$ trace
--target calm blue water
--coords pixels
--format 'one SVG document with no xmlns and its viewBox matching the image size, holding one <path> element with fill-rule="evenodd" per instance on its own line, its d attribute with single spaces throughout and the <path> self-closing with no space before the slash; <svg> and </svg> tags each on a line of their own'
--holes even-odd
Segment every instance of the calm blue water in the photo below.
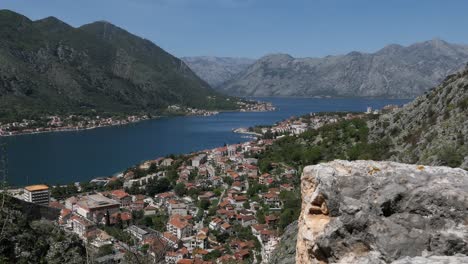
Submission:
<svg viewBox="0 0 468 264">
<path fill-rule="evenodd" d="M 301 98 L 260 98 L 261 100 L 273 102 L 278 111 L 262 113 L 241 113 L 237 112 L 225 113 L 208 117 L 177 117 L 156 119 L 119 127 L 109 127 L 77 132 L 64 132 L 17 136 L 4 138 L 7 142 L 8 164 L 9 175 L 8 183 L 15 186 L 20 185 L 42 183 L 54 184 L 59 183 L 68 183 L 87 180 L 101 176 L 110 176 L 131 166 L 141 161 L 155 158 L 173 153 L 178 154 L 211 148 L 228 144 L 242 142 L 247 140 L 240 135 L 232 132 L 234 128 L 258 125 L 268 125 L 294 115 L 296 116 L 312 112 L 335 111 L 365 111 L 368 105 L 378 109 L 388 104 L 404 104 L 409 100 L 371 99 L 323 99 Z"/>
</svg>

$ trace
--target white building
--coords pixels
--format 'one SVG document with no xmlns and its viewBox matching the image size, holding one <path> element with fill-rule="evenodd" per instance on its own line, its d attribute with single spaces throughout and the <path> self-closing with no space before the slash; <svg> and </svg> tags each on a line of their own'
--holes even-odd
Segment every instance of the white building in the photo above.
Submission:
<svg viewBox="0 0 468 264">
<path fill-rule="evenodd" d="M 192 225 L 183 216 L 177 215 L 173 215 L 167 224 L 167 231 L 171 233 L 179 239 L 190 236 L 192 231 Z"/>
<path fill-rule="evenodd" d="M 144 229 L 134 225 L 132 225 L 125 230 L 128 232 L 139 241 L 141 241 L 145 239 L 151 235 L 148 231 Z"/>
<path fill-rule="evenodd" d="M 23 200 L 33 203 L 41 205 L 48 206 L 49 204 L 50 198 L 49 187 L 46 185 L 40 184 L 42 185 L 33 185 L 24 187 Z"/>
<path fill-rule="evenodd" d="M 82 216 L 92 221 L 99 223 L 99 222 L 104 223 L 106 219 L 106 215 L 112 215 L 112 214 L 120 211 L 120 202 L 110 199 L 102 195 L 98 194 L 90 195 L 81 197 L 77 202 L 75 206 L 77 213 Z"/>
<path fill-rule="evenodd" d="M 193 158 L 192 157 L 192 161 L 191 163 L 193 167 L 198 167 L 202 164 L 204 164 L 207 160 L 207 155 L 205 154 L 201 154 L 197 156 Z"/>
</svg>

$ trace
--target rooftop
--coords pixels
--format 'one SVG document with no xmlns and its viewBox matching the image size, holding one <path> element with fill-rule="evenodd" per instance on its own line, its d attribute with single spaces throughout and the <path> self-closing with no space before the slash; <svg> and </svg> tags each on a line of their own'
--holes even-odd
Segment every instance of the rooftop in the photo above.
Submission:
<svg viewBox="0 0 468 264">
<path fill-rule="evenodd" d="M 101 207 L 112 206 L 121 206 L 119 205 L 121 204 L 114 200 L 108 198 L 102 195 L 96 194 L 92 195 L 90 195 L 82 197 L 78 203 L 80 206 L 88 209 L 92 209 Z"/>
<path fill-rule="evenodd" d="M 31 192 L 36 191 L 48 190 L 49 188 L 48 186 L 43 184 L 38 184 L 40 185 L 33 185 L 24 187 L 24 189 Z"/>
</svg>

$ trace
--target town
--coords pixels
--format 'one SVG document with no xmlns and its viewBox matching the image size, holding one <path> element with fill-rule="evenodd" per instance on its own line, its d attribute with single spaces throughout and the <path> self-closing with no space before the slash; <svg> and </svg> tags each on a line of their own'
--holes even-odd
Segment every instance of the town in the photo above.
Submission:
<svg viewBox="0 0 468 264">
<path fill-rule="evenodd" d="M 46 116 L 37 120 L 27 120 L 25 119 L 20 122 L 5 123 L 5 124 L 0 123 L 0 136 L 12 136 L 24 134 L 31 134 L 51 132 L 70 131 L 76 131 L 101 127 L 125 125 L 142 121 L 152 117 L 148 115 L 132 115 L 124 117 L 113 117 L 91 116 L 71 115 L 63 117 L 56 115 L 51 116 Z"/>
<path fill-rule="evenodd" d="M 292 117 L 270 127 L 252 128 L 246 130 L 257 131 L 259 138 L 248 142 L 230 145 L 183 155 L 173 155 L 146 161 L 112 177 L 94 179 L 88 182 L 60 186 L 34 185 L 12 192 L 18 199 L 59 209 L 60 215 L 56 222 L 62 228 L 80 237 L 96 263 L 118 262 L 135 258 L 140 262 L 181 264 L 186 263 L 268 263 L 272 252 L 278 244 L 284 228 L 297 218 L 294 209 L 300 210 L 300 170 L 283 164 L 269 164 L 265 169 L 258 165 L 259 158 L 266 148 L 285 135 L 298 135 L 310 129 L 314 129 L 346 119 L 359 118 L 366 114 L 360 113 L 353 114 L 347 113 L 317 114 L 312 113 L 301 117 Z"/>
<path fill-rule="evenodd" d="M 54 115 L 50 115 L 39 118 L 35 120 L 24 119 L 18 122 L 0 123 L 0 136 L 12 136 L 26 134 L 33 134 L 51 132 L 76 131 L 111 126 L 125 125 L 155 118 L 149 114 L 143 114 L 139 115 L 117 116 L 82 115 L 70 115 L 66 116 Z M 161 114 L 166 115 L 206 116 L 219 114 L 219 112 L 176 105 L 171 105 Z M 237 102 L 240 112 L 253 112 L 274 111 L 275 107 L 271 103 L 247 100 Z"/>
</svg>

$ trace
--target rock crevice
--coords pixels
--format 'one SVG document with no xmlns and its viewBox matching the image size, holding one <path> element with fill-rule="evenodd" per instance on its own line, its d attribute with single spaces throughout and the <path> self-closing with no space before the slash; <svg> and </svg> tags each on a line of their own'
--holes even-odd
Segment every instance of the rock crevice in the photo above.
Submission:
<svg viewBox="0 0 468 264">
<path fill-rule="evenodd" d="M 302 212 L 298 221 L 298 236 L 296 248 L 296 263 L 389 263 L 395 261 L 402 263 L 410 263 L 427 257 L 428 261 L 440 258 L 446 258 L 454 260 L 468 260 L 468 217 L 467 213 L 468 203 L 468 171 L 444 167 L 427 167 L 390 162 L 356 161 L 337 161 L 305 167 L 302 177 Z"/>
</svg>

